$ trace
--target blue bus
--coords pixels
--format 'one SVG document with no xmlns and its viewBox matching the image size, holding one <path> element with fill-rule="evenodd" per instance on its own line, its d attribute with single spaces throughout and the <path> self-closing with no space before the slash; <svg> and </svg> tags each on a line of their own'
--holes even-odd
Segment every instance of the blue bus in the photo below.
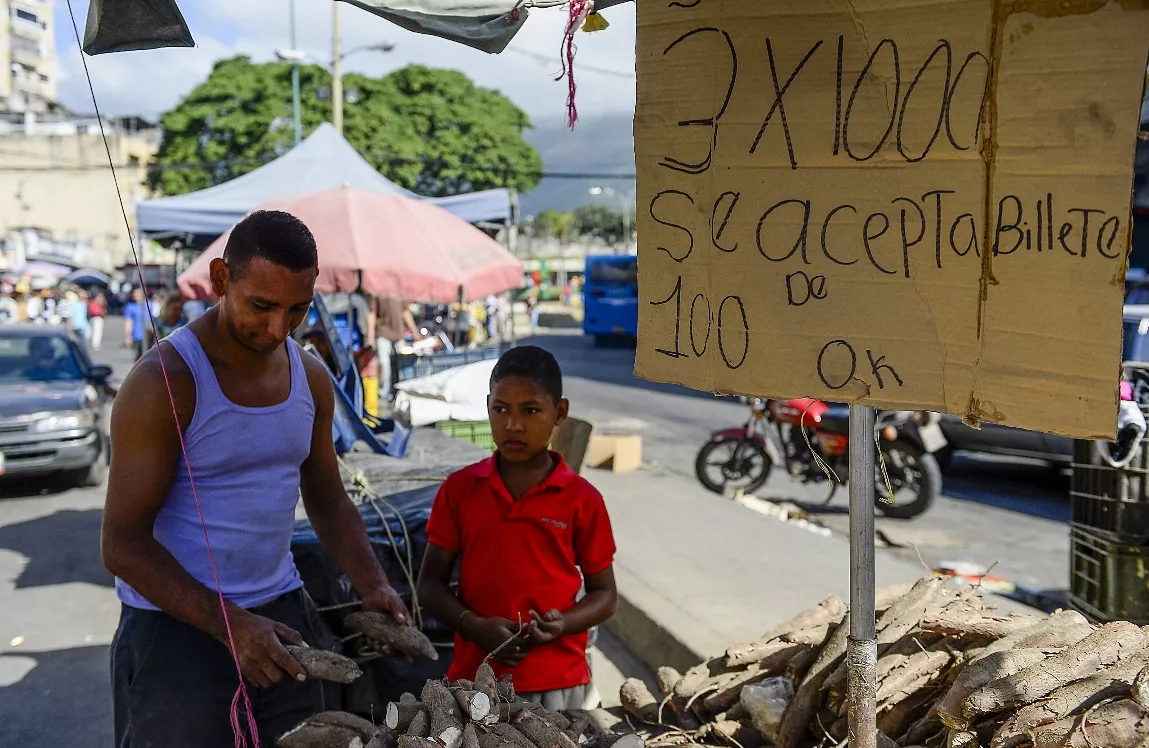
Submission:
<svg viewBox="0 0 1149 748">
<path fill-rule="evenodd" d="M 621 337 L 636 339 L 638 323 L 638 257 L 625 255 L 587 256 L 583 291 L 584 311 L 583 334 L 594 336 L 596 342 Z"/>
</svg>

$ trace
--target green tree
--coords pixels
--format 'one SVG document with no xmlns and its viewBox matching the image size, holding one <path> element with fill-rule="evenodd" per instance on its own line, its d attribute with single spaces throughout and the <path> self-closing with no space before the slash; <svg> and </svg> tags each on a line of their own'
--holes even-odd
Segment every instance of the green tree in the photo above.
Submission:
<svg viewBox="0 0 1149 748">
<path fill-rule="evenodd" d="M 345 75 L 344 137 L 370 163 L 393 182 L 422 195 L 443 196 L 497 187 L 510 187 L 526 192 L 539 184 L 542 168 L 540 156 L 522 135 L 532 125 L 525 114 L 498 91 L 477 87 L 464 73 L 409 65 L 380 79 L 356 74 Z M 217 62 L 207 79 L 161 119 L 164 135 L 149 177 L 150 187 L 172 196 L 209 187 L 247 173 L 291 149 L 294 139 L 291 97 L 291 65 L 275 63 L 255 64 L 245 55 Z M 330 72 L 315 64 L 300 67 L 302 122 L 305 136 L 331 117 Z"/>
<path fill-rule="evenodd" d="M 575 233 L 576 225 L 575 215 L 570 212 L 562 212 L 550 209 L 540 211 L 534 220 L 534 228 L 538 235 L 563 241 L 569 241 Z"/>
<path fill-rule="evenodd" d="M 581 206 L 574 211 L 575 228 L 579 235 L 586 237 L 594 237 L 611 244 L 619 243 L 628 229 L 633 233 L 634 219 L 633 212 L 629 216 L 629 227 L 624 219 L 623 213 L 601 205 L 588 204 Z"/>
</svg>

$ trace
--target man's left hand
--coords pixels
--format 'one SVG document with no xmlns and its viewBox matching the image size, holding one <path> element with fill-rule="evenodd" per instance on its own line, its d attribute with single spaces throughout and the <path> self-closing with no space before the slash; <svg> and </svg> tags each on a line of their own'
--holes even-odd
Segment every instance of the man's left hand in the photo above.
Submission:
<svg viewBox="0 0 1149 748">
<path fill-rule="evenodd" d="M 383 586 L 362 597 L 363 610 L 367 612 L 375 612 L 391 617 L 400 624 L 409 625 L 412 620 L 410 613 L 397 592 L 391 586 Z M 367 638 L 366 641 L 367 648 L 388 655 L 394 654 L 393 648 L 382 642 Z M 413 657 L 407 656 L 408 662 L 414 662 Z"/>
<path fill-rule="evenodd" d="M 535 611 L 531 611 L 532 622 L 528 628 L 528 636 L 535 645 L 543 645 L 551 643 L 562 637 L 564 633 L 565 623 L 563 615 L 557 609 L 552 609 L 542 616 Z"/>
<path fill-rule="evenodd" d="M 406 606 L 396 591 L 390 586 L 382 586 L 362 596 L 363 609 L 368 612 L 376 612 L 391 616 L 400 624 L 410 624 L 412 618 Z"/>
</svg>

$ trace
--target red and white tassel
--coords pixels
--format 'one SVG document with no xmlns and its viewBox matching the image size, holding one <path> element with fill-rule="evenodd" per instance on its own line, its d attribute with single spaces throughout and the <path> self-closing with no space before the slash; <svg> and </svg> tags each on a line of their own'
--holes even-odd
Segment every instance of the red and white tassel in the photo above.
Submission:
<svg viewBox="0 0 1149 748">
<path fill-rule="evenodd" d="M 577 87 L 574 71 L 574 61 L 577 48 L 574 42 L 574 35 L 582 25 L 586 18 L 593 10 L 593 0 L 570 0 L 568 7 L 568 22 L 566 26 L 561 53 L 563 68 L 556 81 L 561 80 L 566 76 L 568 83 L 567 110 L 568 127 L 573 129 L 578 120 L 576 100 Z"/>
</svg>

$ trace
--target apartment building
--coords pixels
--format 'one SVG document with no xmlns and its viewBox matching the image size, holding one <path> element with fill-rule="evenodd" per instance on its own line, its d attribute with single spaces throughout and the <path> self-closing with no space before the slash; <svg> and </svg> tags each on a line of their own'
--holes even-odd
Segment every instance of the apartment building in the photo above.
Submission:
<svg viewBox="0 0 1149 748">
<path fill-rule="evenodd" d="M 53 17 L 53 0 L 0 0 L 0 58 L 7 74 L 0 73 L 0 109 L 9 112 L 49 113 L 58 109 L 58 64 L 54 40 Z"/>
</svg>

